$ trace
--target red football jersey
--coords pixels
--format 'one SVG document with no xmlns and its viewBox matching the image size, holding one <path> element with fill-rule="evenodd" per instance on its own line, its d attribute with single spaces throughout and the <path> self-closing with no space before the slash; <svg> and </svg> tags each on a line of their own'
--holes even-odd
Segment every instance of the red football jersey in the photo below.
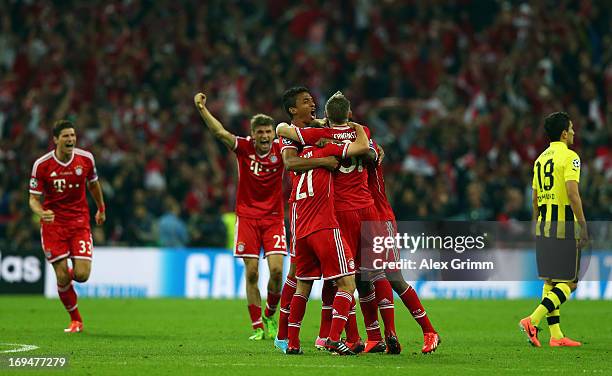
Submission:
<svg viewBox="0 0 612 376">
<path fill-rule="evenodd" d="M 53 211 L 55 215 L 54 221 L 61 224 L 78 225 L 89 224 L 89 209 L 86 197 L 86 186 L 88 182 L 92 182 L 98 180 L 93 154 L 84 150 L 75 148 L 72 157 L 68 162 L 64 163 L 57 159 L 55 155 L 55 150 L 51 151 L 35 161 L 32 170 L 29 188 L 29 193 L 44 195 L 43 209 Z"/>
<path fill-rule="evenodd" d="M 395 219 L 394 213 L 392 208 L 388 201 L 385 189 L 385 184 L 382 166 L 378 164 L 374 166 L 368 166 L 368 186 L 374 202 L 378 216 L 380 221 L 394 221 Z"/>
<path fill-rule="evenodd" d="M 335 202 L 336 210 L 340 211 L 361 209 L 375 204 L 368 188 L 368 177 L 367 168 L 364 167 L 361 158 L 357 157 L 351 157 L 340 162 L 340 166 L 334 177 L 334 184 L 336 193 Z M 343 142 L 356 141 L 356 131 L 347 126 L 331 128 L 296 128 L 299 137 L 303 145 L 314 145 L 320 138 L 329 138 Z M 376 152 L 372 142 L 369 129 L 366 127 L 363 127 L 370 142 L 370 148 Z"/>
<path fill-rule="evenodd" d="M 295 234 L 298 239 L 302 238 L 318 230 L 332 228 L 338 228 L 339 226 L 335 216 L 334 199 L 334 180 L 331 172 L 324 168 L 317 168 L 305 172 L 297 173 L 292 173 L 298 177 L 297 182 L 292 188 L 291 196 L 296 204 L 296 215 Z M 310 146 L 305 146 L 300 156 L 303 158 L 319 158 L 329 156 L 345 157 L 349 144 L 339 144 L 331 143 L 322 148 L 318 148 Z"/>
<path fill-rule="evenodd" d="M 236 208 L 236 214 L 243 217 L 254 218 L 276 217 L 282 219 L 284 218 L 284 213 L 282 189 L 282 180 L 284 169 L 280 151 L 280 145 L 278 139 L 272 142 L 270 151 L 262 157 L 256 153 L 254 140 L 249 137 L 237 137 L 233 150 L 236 154 L 238 166 L 238 184 Z"/>
<path fill-rule="evenodd" d="M 281 155 L 284 150 L 291 149 L 295 149 L 299 156 L 302 151 L 303 147 L 300 143 L 288 138 L 280 137 Z M 299 179 L 299 175 L 292 173 L 290 176 L 292 190 L 297 183 Z M 290 205 L 293 201 L 293 195 L 290 195 L 288 202 Z"/>
</svg>

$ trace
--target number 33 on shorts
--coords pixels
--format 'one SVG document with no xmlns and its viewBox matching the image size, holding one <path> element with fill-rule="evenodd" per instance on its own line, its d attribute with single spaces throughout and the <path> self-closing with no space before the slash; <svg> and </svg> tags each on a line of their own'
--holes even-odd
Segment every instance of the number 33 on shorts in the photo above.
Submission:
<svg viewBox="0 0 612 376">
<path fill-rule="evenodd" d="M 71 257 L 75 258 L 92 259 L 93 243 L 91 233 L 88 231 L 77 231 L 81 233 L 77 235 L 79 236 L 74 236 L 70 242 L 71 248 Z"/>
</svg>

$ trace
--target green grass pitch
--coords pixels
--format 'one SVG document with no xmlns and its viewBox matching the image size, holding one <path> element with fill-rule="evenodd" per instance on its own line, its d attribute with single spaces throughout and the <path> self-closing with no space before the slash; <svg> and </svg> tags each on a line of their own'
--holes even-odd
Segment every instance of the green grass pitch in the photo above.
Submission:
<svg viewBox="0 0 612 376">
<path fill-rule="evenodd" d="M 562 327 L 567 335 L 584 343 L 582 348 L 548 348 L 548 330 L 545 326 L 540 338 L 545 342 L 541 349 L 531 348 L 516 324 L 534 308 L 535 301 L 434 300 L 424 302 L 434 324 L 440 332 L 443 342 L 436 353 L 426 356 L 420 354 L 421 331 L 402 305 L 396 304 L 396 318 L 398 334 L 404 351 L 398 356 L 375 354 L 352 357 L 341 357 L 318 351 L 312 346 L 318 330 L 320 302 L 314 301 L 309 304 L 302 330 L 303 356 L 287 356 L 276 351 L 271 340 L 256 342 L 246 340 L 251 331 L 245 301 L 160 299 L 153 300 L 81 299 L 78 304 L 85 321 L 85 333 L 68 335 L 62 332 L 69 320 L 59 301 L 36 297 L 5 297 L 0 297 L 0 343 L 17 343 L 39 346 L 37 350 L 12 354 L 16 356 L 69 356 L 69 368 L 57 372 L 82 375 L 137 374 L 155 375 L 184 374 L 223 375 L 318 375 L 397 374 L 424 375 L 479 374 L 486 375 L 511 374 L 609 374 L 612 357 L 612 326 L 610 322 L 612 301 L 570 301 L 561 309 Z M 3 367 L 0 374 L 30 372 L 23 370 L 12 371 Z M 1 353 L 0 358 L 6 358 L 9 354 Z M 0 351 L 10 348 L 4 344 Z"/>
</svg>

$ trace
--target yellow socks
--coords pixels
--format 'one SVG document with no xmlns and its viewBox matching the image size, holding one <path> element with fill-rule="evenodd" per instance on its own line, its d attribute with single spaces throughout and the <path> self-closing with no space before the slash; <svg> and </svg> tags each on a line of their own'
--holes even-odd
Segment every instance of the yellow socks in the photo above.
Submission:
<svg viewBox="0 0 612 376">
<path fill-rule="evenodd" d="M 570 287 L 565 283 L 557 283 L 554 287 L 550 286 L 550 291 L 546 292 L 541 302 L 531 315 L 530 314 L 532 324 L 537 326 L 544 316 L 551 314 L 551 319 L 554 324 L 559 322 L 557 314 L 557 319 L 554 319 L 553 311 L 558 311 L 558 307 L 568 299 L 571 293 Z M 558 331 L 557 336 L 560 332 L 560 329 L 557 324 Z M 553 330 L 551 326 L 551 335 Z"/>
</svg>

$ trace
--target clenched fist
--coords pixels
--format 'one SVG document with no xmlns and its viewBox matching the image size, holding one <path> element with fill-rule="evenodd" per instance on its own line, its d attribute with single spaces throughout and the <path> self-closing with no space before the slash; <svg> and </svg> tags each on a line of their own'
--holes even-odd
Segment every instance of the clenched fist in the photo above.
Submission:
<svg viewBox="0 0 612 376">
<path fill-rule="evenodd" d="M 197 93 L 194 97 L 194 102 L 196 106 L 199 110 L 203 110 L 206 104 L 206 95 L 200 92 L 201 93 Z"/>
</svg>

